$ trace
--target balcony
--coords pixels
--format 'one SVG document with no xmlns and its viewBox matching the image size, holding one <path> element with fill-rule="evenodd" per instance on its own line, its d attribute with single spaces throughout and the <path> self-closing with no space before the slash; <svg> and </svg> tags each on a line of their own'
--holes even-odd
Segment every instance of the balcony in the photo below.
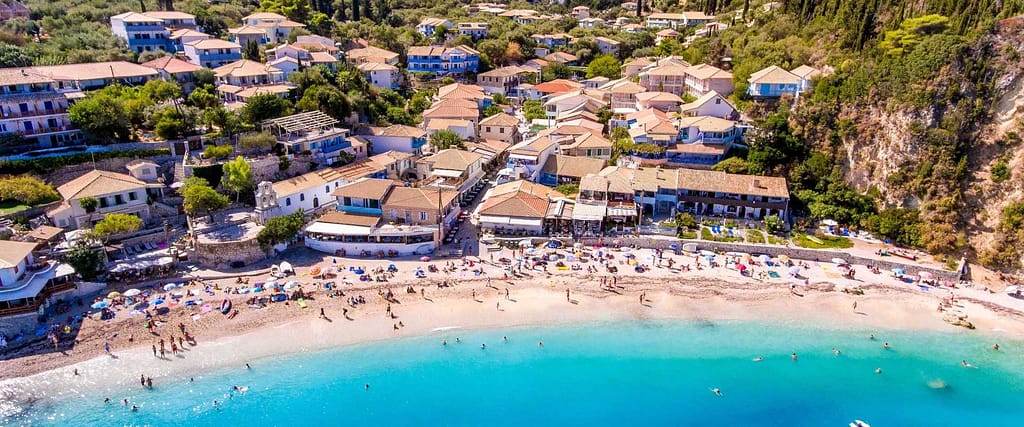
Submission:
<svg viewBox="0 0 1024 427">
<path fill-rule="evenodd" d="M 4 112 L 1 117 L 5 119 L 14 118 L 35 117 L 48 115 L 63 114 L 67 114 L 67 108 L 61 107 L 60 108 L 44 109 L 40 109 L 33 111 L 22 112 L 20 111 L 14 111 Z"/>
<path fill-rule="evenodd" d="M 64 126 L 44 127 L 35 129 L 27 130 L 19 130 L 8 133 L 13 133 L 18 134 L 24 136 L 39 135 L 43 134 L 56 133 L 78 131 L 78 127 L 70 124 Z"/>
</svg>

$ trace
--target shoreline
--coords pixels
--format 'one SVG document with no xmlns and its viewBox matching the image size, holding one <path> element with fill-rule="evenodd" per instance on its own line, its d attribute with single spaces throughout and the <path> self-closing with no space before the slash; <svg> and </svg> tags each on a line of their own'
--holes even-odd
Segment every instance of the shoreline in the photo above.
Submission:
<svg viewBox="0 0 1024 427">
<path fill-rule="evenodd" d="M 0 394 L 6 399 L 71 397 L 94 392 L 121 393 L 134 386 L 141 372 L 157 382 L 176 381 L 260 359 L 428 335 L 452 337 L 462 331 L 619 321 L 669 320 L 692 321 L 741 321 L 818 327 L 833 330 L 923 330 L 950 334 L 968 333 L 998 340 L 1017 341 L 1024 332 L 1024 313 L 1006 307 L 1004 312 L 993 311 L 968 296 L 961 309 L 978 328 L 970 332 L 944 322 L 934 306 L 946 292 L 926 293 L 879 283 L 862 284 L 865 295 L 854 296 L 839 291 L 834 283 L 819 283 L 800 287 L 801 297 L 790 293 L 789 287 L 753 281 L 703 277 L 673 277 L 670 283 L 657 282 L 650 277 L 624 276 L 612 292 L 597 285 L 598 278 L 554 277 L 496 282 L 498 286 L 486 287 L 484 279 L 459 282 L 455 287 L 438 290 L 430 287 L 425 294 L 395 294 L 400 302 L 392 305 L 398 319 L 385 317 L 386 303 L 370 300 L 374 287 L 346 291 L 348 296 L 362 294 L 369 303 L 350 310 L 351 321 L 340 315 L 345 298 L 317 297 L 307 309 L 279 303 L 267 309 L 245 312 L 233 321 L 214 311 L 203 316 L 215 317 L 194 347 L 187 344 L 180 357 L 153 358 L 148 342 L 114 350 L 115 358 L 85 350 L 69 356 L 50 354 L 0 361 L 0 372 L 10 372 L 11 365 L 31 358 L 34 363 L 22 364 L 24 375 L 8 376 L 0 381 Z M 388 283 L 390 289 L 403 292 L 407 283 Z M 319 307 L 325 307 L 330 321 L 319 318 Z M 232 328 L 216 328 L 224 322 L 236 322 Z M 115 323 L 131 330 L 132 320 Z M 567 303 L 564 290 L 571 287 L 571 301 Z M 395 332 L 393 325 L 401 320 L 406 325 Z M 640 293 L 647 294 L 645 305 L 639 303 Z M 95 326 L 113 326 L 102 322 L 88 321 Z M 505 301 L 504 288 L 510 288 L 510 299 Z M 850 308 L 854 300 L 859 304 L 856 310 Z M 162 327 L 172 329 L 174 321 Z"/>
</svg>

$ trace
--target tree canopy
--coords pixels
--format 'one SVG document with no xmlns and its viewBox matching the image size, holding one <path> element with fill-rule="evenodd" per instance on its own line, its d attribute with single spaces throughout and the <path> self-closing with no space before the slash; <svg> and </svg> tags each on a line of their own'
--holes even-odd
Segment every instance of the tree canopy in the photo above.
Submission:
<svg viewBox="0 0 1024 427">
<path fill-rule="evenodd" d="M 60 196 L 54 188 L 48 184 L 32 176 L 25 175 L 21 176 L 14 176 L 0 179 L 0 201 L 6 201 L 11 200 L 32 206 L 60 200 Z"/>
<path fill-rule="evenodd" d="M 96 238 L 104 239 L 114 235 L 134 232 L 140 229 L 143 224 L 142 219 L 135 215 L 116 213 L 105 214 L 103 219 L 94 225 L 92 232 Z"/>
<path fill-rule="evenodd" d="M 236 200 L 240 197 L 241 193 L 252 188 L 252 172 L 250 164 L 240 155 L 234 161 L 228 162 L 223 165 L 223 175 L 221 185 L 225 188 L 236 193 Z"/>
<path fill-rule="evenodd" d="M 300 232 L 304 224 L 304 213 L 300 210 L 289 215 L 272 218 L 267 222 L 257 235 L 257 241 L 265 247 L 290 241 Z"/>
<path fill-rule="evenodd" d="M 430 144 L 439 150 L 450 148 L 465 148 L 465 145 L 461 137 L 456 132 L 446 129 L 437 132 L 430 136 Z"/>
<path fill-rule="evenodd" d="M 586 70 L 586 78 L 592 78 L 601 76 L 611 79 L 619 79 L 621 76 L 621 64 L 619 60 L 612 55 L 608 54 L 596 56 L 589 64 Z"/>
<path fill-rule="evenodd" d="M 201 178 L 192 177 L 187 179 L 179 191 L 182 195 L 184 199 L 184 208 L 187 213 L 192 216 L 204 214 L 210 214 L 212 219 L 212 212 L 226 208 L 230 203 L 229 199 L 225 196 L 217 192 L 209 186 L 208 182 Z"/>
</svg>

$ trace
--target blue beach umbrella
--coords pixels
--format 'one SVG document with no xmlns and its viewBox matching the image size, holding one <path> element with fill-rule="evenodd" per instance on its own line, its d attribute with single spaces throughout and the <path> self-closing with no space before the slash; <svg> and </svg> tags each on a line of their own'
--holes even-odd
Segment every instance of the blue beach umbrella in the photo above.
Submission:
<svg viewBox="0 0 1024 427">
<path fill-rule="evenodd" d="M 109 302 L 105 300 L 94 303 L 90 306 L 94 309 L 103 309 L 108 307 L 109 306 Z"/>
</svg>

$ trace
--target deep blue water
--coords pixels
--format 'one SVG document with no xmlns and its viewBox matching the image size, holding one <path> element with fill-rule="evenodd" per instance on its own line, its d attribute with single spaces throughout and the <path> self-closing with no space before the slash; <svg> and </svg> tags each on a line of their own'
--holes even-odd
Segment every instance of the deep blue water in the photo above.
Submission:
<svg viewBox="0 0 1024 427">
<path fill-rule="evenodd" d="M 537 328 L 439 332 L 433 335 L 254 361 L 251 372 L 242 367 L 206 373 L 191 383 L 162 381 L 155 391 L 131 390 L 110 397 L 116 402 L 126 397 L 142 408 L 135 414 L 117 404 L 103 405 L 101 395 L 59 402 L 41 402 L 12 419 L 0 420 L 0 425 L 152 425 L 156 426 L 425 425 L 674 425 L 844 426 L 858 418 L 876 426 L 1024 426 L 1024 362 L 1022 342 L 1002 342 L 1002 351 L 990 350 L 991 341 L 973 333 L 831 330 L 755 323 L 658 321 L 572 325 Z M 228 397 L 231 385 L 246 385 L 249 391 Z M 978 369 L 962 368 L 960 360 L 967 359 Z M 949 386 L 941 390 L 931 387 L 938 379 Z M 710 391 L 715 387 L 722 389 L 721 398 Z M 892 344 L 892 349 L 882 349 L 883 340 Z M 871 331 L 878 337 L 874 342 L 866 337 Z M 757 355 L 765 356 L 762 362 L 751 361 Z M 838 346 L 841 356 L 831 353 Z M 796 363 L 789 356 L 798 352 Z"/>
</svg>

